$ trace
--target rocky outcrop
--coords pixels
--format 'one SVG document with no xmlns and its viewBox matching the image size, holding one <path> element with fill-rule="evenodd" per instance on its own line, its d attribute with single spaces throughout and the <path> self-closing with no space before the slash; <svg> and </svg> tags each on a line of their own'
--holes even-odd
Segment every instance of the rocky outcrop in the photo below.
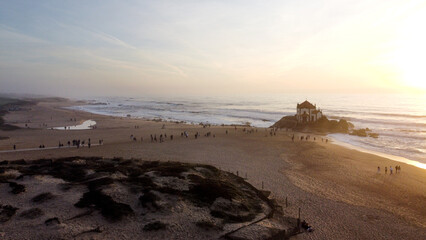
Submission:
<svg viewBox="0 0 426 240">
<path fill-rule="evenodd" d="M 292 129 L 298 131 L 313 131 L 321 133 L 341 133 L 359 136 L 362 137 L 372 137 L 377 138 L 378 134 L 372 132 L 369 128 L 363 129 L 355 129 L 353 124 L 344 119 L 336 120 L 330 120 L 325 116 L 321 117 L 318 121 L 310 123 L 298 123 L 296 117 L 297 116 L 285 116 L 270 127 L 277 128 L 283 128 Z"/>
</svg>

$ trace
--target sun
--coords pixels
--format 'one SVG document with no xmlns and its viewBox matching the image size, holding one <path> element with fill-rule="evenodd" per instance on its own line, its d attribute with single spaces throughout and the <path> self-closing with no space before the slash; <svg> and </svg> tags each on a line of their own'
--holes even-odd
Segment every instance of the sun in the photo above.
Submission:
<svg viewBox="0 0 426 240">
<path fill-rule="evenodd" d="M 426 31 L 424 31 L 424 25 L 426 22 L 426 7 L 424 7 L 407 16 L 402 22 L 399 29 L 397 38 L 395 42 L 395 47 L 392 55 L 391 64 L 397 74 L 402 86 L 416 88 L 420 90 L 426 90 Z"/>
</svg>

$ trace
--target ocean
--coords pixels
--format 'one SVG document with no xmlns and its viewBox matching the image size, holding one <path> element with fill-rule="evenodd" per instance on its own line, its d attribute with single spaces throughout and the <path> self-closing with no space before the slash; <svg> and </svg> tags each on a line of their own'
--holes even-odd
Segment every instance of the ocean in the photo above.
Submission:
<svg viewBox="0 0 426 240">
<path fill-rule="evenodd" d="M 426 164 L 426 95 L 403 95 L 383 94 L 373 95 L 315 94 L 311 95 L 293 94 L 284 94 L 282 95 L 254 96 L 236 97 L 186 97 L 171 98 L 159 97 L 107 97 L 88 100 L 90 104 L 72 107 L 75 109 L 100 114 L 125 117 L 129 114 L 134 118 L 159 119 L 171 121 L 181 121 L 189 123 L 208 123 L 217 125 L 226 124 L 250 124 L 257 127 L 268 127 L 286 115 L 294 115 L 296 111 L 296 104 L 307 100 L 319 107 L 329 119 L 345 119 L 354 124 L 356 128 L 368 128 L 379 134 L 379 138 L 360 137 L 343 134 L 329 134 L 332 138 L 338 141 L 358 147 L 378 152 L 403 157 Z"/>
</svg>

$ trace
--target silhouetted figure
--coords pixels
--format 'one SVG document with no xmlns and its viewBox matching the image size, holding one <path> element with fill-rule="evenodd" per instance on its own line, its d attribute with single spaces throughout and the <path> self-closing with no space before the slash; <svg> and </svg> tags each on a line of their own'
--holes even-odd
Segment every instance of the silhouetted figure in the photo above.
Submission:
<svg viewBox="0 0 426 240">
<path fill-rule="evenodd" d="M 313 230 L 313 229 L 304 219 L 302 223 L 301 222 L 301 227 L 307 231 L 310 232 L 314 231 Z"/>
<path fill-rule="evenodd" d="M 385 167 L 385 174 L 387 174 L 387 167 Z"/>
<path fill-rule="evenodd" d="M 16 145 L 13 145 L 13 149 L 16 150 Z"/>
</svg>

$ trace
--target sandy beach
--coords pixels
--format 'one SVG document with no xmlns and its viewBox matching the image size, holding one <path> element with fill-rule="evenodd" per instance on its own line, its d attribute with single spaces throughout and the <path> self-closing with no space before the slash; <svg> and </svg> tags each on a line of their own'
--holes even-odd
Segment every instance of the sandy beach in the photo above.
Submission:
<svg viewBox="0 0 426 240">
<path fill-rule="evenodd" d="M 244 127 L 219 126 L 207 127 L 169 122 L 160 122 L 137 119 L 113 117 L 66 109 L 64 107 L 75 105 L 79 102 L 61 99 L 45 99 L 31 106 L 27 110 L 11 112 L 4 116 L 5 122 L 22 128 L 11 131 L 0 131 L 0 136 L 9 138 L 0 141 L 0 161 L 7 160 L 53 158 L 77 156 L 91 156 L 132 158 L 150 161 L 175 161 L 206 164 L 246 177 L 248 182 L 259 189 L 263 187 L 283 206 L 285 214 L 296 218 L 300 207 L 301 217 L 311 224 L 315 231 L 298 235 L 294 239 L 426 239 L 426 170 L 370 154 L 364 153 L 321 141 L 321 136 L 317 136 L 314 142 L 312 133 L 309 141 L 291 140 L 293 134 L 298 137 L 307 134 L 280 130 L 273 136 L 269 135 L 269 130 L 252 128 L 254 132 L 243 131 Z M 68 126 L 81 123 L 87 120 L 96 121 L 96 128 L 87 130 L 53 130 L 50 128 Z M 74 139 L 89 140 L 96 145 L 101 138 L 105 143 L 97 146 L 77 148 L 65 146 Z M 151 143 L 150 134 L 162 134 L 173 135 L 174 139 L 167 138 L 163 143 Z M 383 173 L 385 166 L 395 168 L 396 164 L 401 166 L 401 172 L 392 175 Z M 188 131 L 189 138 L 181 137 L 183 131 Z M 54 149 L 37 149 L 41 144 Z M 215 137 L 204 137 L 209 131 Z M 57 148 L 59 142 L 66 145 L 61 148 Z M 200 132 L 200 137 L 194 138 L 196 132 Z M 30 148 L 37 148 L 30 151 L 19 151 Z M 12 152 L 14 144 L 18 150 Z M 382 172 L 376 172 L 379 165 Z"/>
</svg>

